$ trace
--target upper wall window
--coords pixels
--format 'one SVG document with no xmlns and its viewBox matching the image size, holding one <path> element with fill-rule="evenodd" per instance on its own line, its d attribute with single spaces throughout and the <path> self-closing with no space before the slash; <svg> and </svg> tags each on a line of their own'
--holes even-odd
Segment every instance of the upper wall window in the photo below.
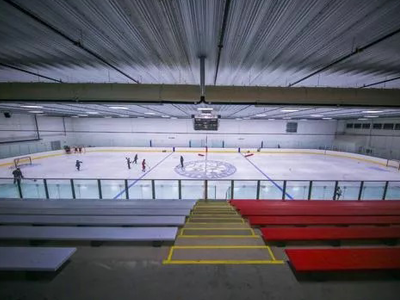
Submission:
<svg viewBox="0 0 400 300">
<path fill-rule="evenodd" d="M 354 124 L 352 123 L 347 123 L 346 126 L 346 128 L 350 129 L 348 128 L 353 128 L 354 126 Z"/>
<path fill-rule="evenodd" d="M 395 124 L 395 130 L 400 130 L 400 124 Z"/>
<path fill-rule="evenodd" d="M 380 123 L 377 123 L 373 124 L 373 129 L 382 129 L 382 124 Z"/>
<path fill-rule="evenodd" d="M 394 124 L 392 123 L 384 123 L 383 125 L 383 129 L 386 130 L 393 130 Z"/>
<path fill-rule="evenodd" d="M 361 123 L 355 123 L 354 126 L 355 129 L 360 129 L 361 127 Z"/>
<path fill-rule="evenodd" d="M 297 132 L 298 123 L 294 122 L 289 122 L 287 123 L 286 132 L 295 133 Z"/>
<path fill-rule="evenodd" d="M 369 129 L 370 127 L 370 123 L 363 123 L 362 125 L 362 129 Z"/>
</svg>

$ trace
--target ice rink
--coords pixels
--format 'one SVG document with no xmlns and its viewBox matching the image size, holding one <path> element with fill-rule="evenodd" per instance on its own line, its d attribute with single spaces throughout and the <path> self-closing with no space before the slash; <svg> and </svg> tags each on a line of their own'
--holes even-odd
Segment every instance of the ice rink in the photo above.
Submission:
<svg viewBox="0 0 400 300">
<path fill-rule="evenodd" d="M 182 198 L 194 198 L 203 196 L 204 178 L 209 180 L 209 193 L 212 198 L 229 198 L 231 180 L 235 180 L 235 198 L 248 197 L 253 199 L 258 179 L 262 181 L 261 197 L 280 198 L 282 193 L 283 180 L 287 180 L 287 198 L 300 198 L 307 197 L 309 181 L 313 180 L 313 198 L 329 198 L 334 186 L 334 181 L 340 181 L 346 196 L 352 198 L 357 197 L 360 181 L 378 181 L 374 183 L 366 183 L 367 193 L 379 197 L 385 181 L 400 181 L 400 172 L 394 168 L 385 167 L 383 162 L 374 161 L 366 157 L 352 157 L 344 153 L 326 153 L 315 150 L 290 150 L 279 149 L 274 151 L 266 149 L 261 151 L 242 149 L 240 154 L 237 149 L 211 149 L 206 153 L 204 149 L 178 149 L 174 152 L 170 149 L 141 148 L 137 149 L 107 148 L 87 148 L 84 154 L 49 154 L 33 159 L 33 164 L 21 167 L 26 180 L 23 185 L 27 192 L 40 182 L 28 179 L 41 178 L 48 179 L 49 190 L 58 185 L 58 197 L 67 196 L 60 188 L 67 179 L 75 179 L 77 197 L 88 198 L 97 196 L 92 193 L 97 193 L 97 179 L 102 179 L 103 198 L 117 198 L 124 197 L 124 179 L 128 179 L 128 186 L 130 197 L 152 198 L 149 179 L 156 179 L 155 187 L 157 198 L 171 198 L 170 194 L 175 196 L 180 178 L 182 186 Z M 0 178 L 12 177 L 13 166 L 9 166 L 13 159 L 0 160 Z M 132 158 L 138 153 L 138 164 L 133 164 L 129 170 L 125 157 Z M 7 179 L 2 179 L 2 194 L 11 193 L 6 186 Z M 81 171 L 75 169 L 75 160 L 82 161 Z M 143 158 L 147 163 L 147 170 L 143 172 L 141 166 Z M 180 167 L 180 156 L 184 157 L 184 168 Z M 43 190 L 32 194 L 43 196 Z"/>
</svg>

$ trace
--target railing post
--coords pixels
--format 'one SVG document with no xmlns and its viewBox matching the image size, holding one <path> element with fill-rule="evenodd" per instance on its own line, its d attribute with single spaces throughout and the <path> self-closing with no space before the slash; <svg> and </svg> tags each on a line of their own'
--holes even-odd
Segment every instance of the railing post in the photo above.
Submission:
<svg viewBox="0 0 400 300">
<path fill-rule="evenodd" d="M 125 188 L 125 193 L 126 199 L 129 199 L 129 190 L 128 183 L 127 179 L 124 180 Z"/>
<path fill-rule="evenodd" d="M 384 191 L 382 199 L 383 200 L 387 199 L 386 198 L 387 192 L 389 181 L 386 181 L 384 189 Z"/>
<path fill-rule="evenodd" d="M 312 179 L 309 183 L 308 199 L 309 200 L 311 200 L 312 190 L 313 182 Z"/>
<path fill-rule="evenodd" d="M 259 200 L 260 198 L 260 180 L 257 181 L 257 186 L 256 199 Z"/>
<path fill-rule="evenodd" d="M 286 190 L 286 180 L 284 180 L 283 183 L 282 196 L 282 200 L 285 200 Z"/>
<path fill-rule="evenodd" d="M 361 181 L 359 192 L 358 196 L 358 200 L 361 200 L 363 187 L 364 187 L 364 181 Z"/>
<path fill-rule="evenodd" d="M 234 180 L 231 180 L 231 199 L 234 199 Z"/>
<path fill-rule="evenodd" d="M 46 199 L 49 199 L 49 194 L 47 182 L 47 179 L 43 179 L 44 186 L 45 190 Z"/>
<path fill-rule="evenodd" d="M 99 195 L 99 199 L 102 199 L 102 194 L 101 183 L 100 179 L 97 179 L 98 191 Z"/>
<path fill-rule="evenodd" d="M 181 201 L 182 197 L 182 189 L 181 191 L 182 185 L 181 186 L 181 181 L 179 178 L 178 183 L 178 199 L 180 199 Z"/>
<path fill-rule="evenodd" d="M 333 200 L 336 200 L 336 193 L 338 186 L 338 181 L 335 181 L 335 185 L 333 195 Z"/>
<path fill-rule="evenodd" d="M 204 190 L 205 188 L 204 193 L 204 197 L 207 202 L 208 200 L 208 180 L 205 180 L 204 183 Z"/>
<path fill-rule="evenodd" d="M 74 185 L 74 181 L 75 180 L 71 179 L 70 180 L 72 195 L 73 199 L 76 199 L 76 195 Z"/>
<path fill-rule="evenodd" d="M 154 179 L 151 180 L 152 186 L 152 199 L 156 199 L 155 187 L 155 183 Z"/>
</svg>

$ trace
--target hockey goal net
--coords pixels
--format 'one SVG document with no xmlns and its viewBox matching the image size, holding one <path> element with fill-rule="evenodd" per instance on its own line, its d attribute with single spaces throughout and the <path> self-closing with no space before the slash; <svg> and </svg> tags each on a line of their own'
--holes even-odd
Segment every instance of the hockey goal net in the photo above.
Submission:
<svg viewBox="0 0 400 300">
<path fill-rule="evenodd" d="M 21 157 L 14 159 L 14 164 L 15 168 L 18 168 L 24 166 L 32 165 L 32 158 L 29 156 L 23 156 L 25 157 Z"/>
<path fill-rule="evenodd" d="M 400 170 L 400 160 L 388 159 L 386 165 L 386 167 L 396 168 L 394 169 Z"/>
</svg>

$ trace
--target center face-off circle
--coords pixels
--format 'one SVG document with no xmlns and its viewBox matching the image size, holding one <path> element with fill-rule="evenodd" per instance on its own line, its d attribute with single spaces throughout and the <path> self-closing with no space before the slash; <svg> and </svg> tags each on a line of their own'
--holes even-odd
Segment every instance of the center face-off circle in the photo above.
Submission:
<svg viewBox="0 0 400 300">
<path fill-rule="evenodd" d="M 220 161 L 206 160 L 208 161 L 203 160 L 199 161 L 193 161 L 185 163 L 183 169 L 179 164 L 174 168 L 175 172 L 183 176 L 195 179 L 218 179 L 230 176 L 236 172 L 236 167 L 231 164 L 224 162 Z"/>
</svg>

